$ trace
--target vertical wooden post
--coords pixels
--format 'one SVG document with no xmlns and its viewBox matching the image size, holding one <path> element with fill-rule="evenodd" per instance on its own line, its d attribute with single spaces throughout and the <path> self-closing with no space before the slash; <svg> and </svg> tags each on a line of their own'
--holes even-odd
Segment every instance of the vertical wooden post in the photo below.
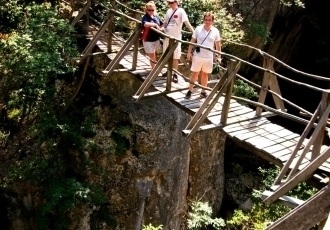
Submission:
<svg viewBox="0 0 330 230">
<path fill-rule="evenodd" d="M 85 25 L 87 29 L 87 31 L 89 31 L 90 17 L 90 11 L 89 9 L 91 5 L 92 1 L 93 0 L 89 0 L 87 1 L 88 9 L 86 11 L 86 16 L 85 14 L 86 18 Z"/>
<path fill-rule="evenodd" d="M 262 104 L 264 104 L 266 98 L 268 87 L 274 92 L 281 96 L 281 94 L 277 79 L 275 75 L 267 71 L 265 71 L 261 90 L 260 90 L 258 102 Z M 270 59 L 266 57 L 264 57 L 263 62 L 263 68 L 271 71 L 274 72 L 274 70 L 273 63 L 274 63 L 273 59 Z M 283 101 L 275 95 L 272 95 L 275 103 L 276 108 L 285 111 L 285 107 Z M 257 106 L 256 111 L 256 116 L 260 116 L 262 112 L 262 108 Z"/>
<path fill-rule="evenodd" d="M 315 159 L 320 153 L 321 147 L 323 143 L 324 138 L 324 134 L 326 126 L 326 123 L 324 123 L 321 130 L 320 131 L 317 135 L 318 136 L 315 141 L 313 145 L 312 153 L 311 157 L 311 161 Z M 321 107 L 319 115 L 320 118 L 324 113 L 328 106 L 330 101 L 329 94 L 325 92 L 322 94 L 321 104 L 320 102 Z"/>
<path fill-rule="evenodd" d="M 168 60 L 167 74 L 167 78 L 166 91 L 171 91 L 172 75 L 173 62 L 173 58 L 174 50 L 171 54 L 170 58 Z M 175 41 L 172 37 L 170 38 L 169 39 L 169 44 L 167 48 L 168 51 L 173 45 Z"/>
<path fill-rule="evenodd" d="M 136 70 L 137 64 L 138 53 L 139 45 L 139 38 L 138 36 L 134 43 L 133 54 L 132 66 L 132 70 Z M 137 22 L 136 23 L 135 33 L 136 33 L 140 34 L 141 32 L 141 24 Z M 139 14 L 138 13 L 134 13 L 134 18 L 138 19 L 139 18 Z"/>
<path fill-rule="evenodd" d="M 227 121 L 229 108 L 234 84 L 236 77 L 234 76 L 228 84 L 226 89 L 226 93 L 224 102 L 222 107 L 221 118 L 220 120 L 221 124 L 225 125 Z M 229 61 L 228 70 L 228 76 L 230 76 L 230 75 L 235 69 L 237 61 L 235 60 L 231 60 Z"/>
<path fill-rule="evenodd" d="M 108 17 L 111 23 L 109 23 L 108 28 L 108 36 L 107 43 L 108 47 L 107 51 L 110 52 L 112 51 L 112 33 L 114 30 L 114 18 L 115 20 L 114 15 L 114 13 L 110 11 L 108 13 Z M 115 9 L 115 0 L 110 0 L 110 8 L 111 8 Z"/>
</svg>

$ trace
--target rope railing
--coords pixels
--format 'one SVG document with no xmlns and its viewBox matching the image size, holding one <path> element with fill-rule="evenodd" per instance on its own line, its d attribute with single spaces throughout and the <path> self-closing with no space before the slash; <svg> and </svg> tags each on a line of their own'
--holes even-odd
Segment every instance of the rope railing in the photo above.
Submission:
<svg viewBox="0 0 330 230">
<path fill-rule="evenodd" d="M 237 46 L 241 46 L 249 48 L 254 50 L 261 54 L 263 56 L 265 56 L 273 60 L 282 65 L 288 69 L 294 71 L 292 72 L 298 73 L 304 76 L 310 77 L 319 80 L 326 81 L 330 81 L 330 78 L 325 77 L 317 75 L 306 73 L 302 71 L 300 71 L 292 67 L 281 61 L 275 57 L 255 47 L 242 43 L 240 43 L 224 39 L 222 41 L 237 45 Z"/>
</svg>

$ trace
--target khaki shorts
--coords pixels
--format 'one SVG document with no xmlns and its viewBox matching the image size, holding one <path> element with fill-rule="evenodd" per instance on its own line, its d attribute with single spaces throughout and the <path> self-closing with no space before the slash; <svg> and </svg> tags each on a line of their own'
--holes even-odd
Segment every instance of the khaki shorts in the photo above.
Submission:
<svg viewBox="0 0 330 230">
<path fill-rule="evenodd" d="M 181 43 L 179 42 L 177 47 L 174 52 L 173 57 L 173 59 L 180 59 L 181 55 Z M 167 38 L 166 37 L 163 41 L 163 54 L 167 48 L 169 44 L 169 39 Z"/>
<path fill-rule="evenodd" d="M 190 70 L 193 72 L 199 72 L 201 71 L 205 73 L 211 73 L 213 68 L 213 59 L 212 57 L 207 58 L 199 57 L 195 55 L 192 58 L 192 64 Z"/>
<path fill-rule="evenodd" d="M 155 53 L 160 47 L 160 41 L 158 40 L 154 42 L 150 42 L 144 41 L 143 43 L 144 49 L 146 53 Z"/>
</svg>

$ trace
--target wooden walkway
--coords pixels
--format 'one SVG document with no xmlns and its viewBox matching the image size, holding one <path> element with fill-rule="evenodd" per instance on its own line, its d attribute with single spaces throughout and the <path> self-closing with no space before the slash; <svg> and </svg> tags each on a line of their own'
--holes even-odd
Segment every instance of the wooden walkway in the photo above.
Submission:
<svg viewBox="0 0 330 230">
<path fill-rule="evenodd" d="M 207 130 L 217 128 L 221 128 L 227 135 L 231 139 L 244 148 L 270 162 L 279 166 L 283 166 L 290 156 L 300 137 L 300 135 L 289 130 L 279 125 L 271 123 L 266 117 L 256 117 L 254 110 L 237 102 L 237 101 L 231 98 L 227 122 L 225 126 L 219 125 L 222 106 L 224 99 L 222 96 L 207 117 L 207 123 L 200 127 L 199 130 Z M 156 93 L 164 92 L 164 96 L 181 109 L 192 115 L 200 108 L 204 100 L 199 97 L 200 89 L 196 89 L 193 93 L 191 99 L 186 99 L 185 95 L 187 91 L 188 84 L 180 75 L 178 83 L 172 83 L 172 91 L 176 92 L 165 93 L 166 82 L 166 78 L 160 75 L 166 72 L 166 68 L 164 68 L 153 84 L 155 91 L 144 95 L 151 96 Z M 143 80 L 151 71 L 148 59 L 139 52 L 137 66 L 136 70 L 131 70 L 133 57 L 132 56 L 132 50 L 128 52 L 119 63 L 118 71 L 126 71 L 131 73 Z M 330 173 L 330 161 L 328 160 L 319 167 L 319 173 Z M 107 52 L 107 45 L 102 38 L 95 45 L 103 52 Z M 299 168 L 301 169 L 310 162 L 311 149 L 306 155 Z M 114 50 L 119 50 L 124 43 L 119 40 L 114 40 L 112 46 Z M 291 164 L 290 169 L 294 166 L 299 157 L 299 153 Z M 116 53 L 107 54 L 111 60 L 115 57 Z M 322 145 L 321 152 L 328 147 Z M 94 36 L 89 36 L 90 40 Z M 271 116 L 275 114 L 268 113 Z M 304 143 L 308 141 L 307 138 Z"/>
</svg>

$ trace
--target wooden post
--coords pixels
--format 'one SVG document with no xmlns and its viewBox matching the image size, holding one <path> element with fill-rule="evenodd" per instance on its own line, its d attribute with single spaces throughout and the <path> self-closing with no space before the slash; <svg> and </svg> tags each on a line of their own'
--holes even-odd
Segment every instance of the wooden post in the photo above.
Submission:
<svg viewBox="0 0 330 230">
<path fill-rule="evenodd" d="M 132 70 L 136 70 L 137 64 L 138 53 L 139 45 L 139 37 L 137 37 L 134 43 L 133 54 L 132 66 Z M 136 33 L 140 34 L 141 32 L 141 23 L 136 22 L 136 27 L 135 29 Z M 134 18 L 138 19 L 139 15 L 136 13 L 134 13 Z"/>
<path fill-rule="evenodd" d="M 318 136 L 315 141 L 313 145 L 311 160 L 315 159 L 318 155 L 319 155 L 322 144 L 323 144 L 324 136 L 325 129 L 327 124 L 325 123 L 324 123 L 320 131 L 317 136 Z M 324 92 L 323 94 L 322 92 L 321 107 L 319 116 L 321 117 L 324 113 L 326 109 L 329 104 L 329 94 Z"/>
<path fill-rule="evenodd" d="M 223 105 L 221 115 L 220 123 L 224 125 L 227 123 L 228 114 L 230 103 L 231 98 L 234 84 L 234 82 L 236 78 L 236 76 L 234 76 L 228 84 L 226 91 L 225 99 Z M 236 63 L 238 61 L 234 60 L 230 60 L 229 62 L 228 69 L 228 73 L 229 75 L 233 72 L 235 71 Z"/>
<path fill-rule="evenodd" d="M 114 22 L 115 16 L 114 18 L 114 13 L 110 11 L 108 13 L 108 17 L 111 23 L 109 23 L 108 28 L 108 36 L 107 43 L 108 47 L 107 51 L 110 52 L 112 51 L 112 34 L 114 30 L 115 23 Z M 110 0 L 110 7 L 115 7 L 115 2 L 116 4 L 115 0 Z"/>
<path fill-rule="evenodd" d="M 90 17 L 90 11 L 89 9 L 91 5 L 92 1 L 93 0 L 89 0 L 87 1 L 88 9 L 86 11 L 86 15 L 85 15 L 86 17 L 85 26 L 87 30 L 88 31 L 89 31 Z"/>
<path fill-rule="evenodd" d="M 281 94 L 277 79 L 275 75 L 267 71 L 264 74 L 263 82 L 262 83 L 262 87 L 259 94 L 259 98 L 258 103 L 264 104 L 266 98 L 268 87 L 273 91 L 279 95 L 281 95 Z M 271 71 L 274 72 L 273 64 L 274 62 L 273 60 L 266 57 L 264 57 L 263 66 L 263 68 Z M 285 107 L 283 101 L 275 95 L 272 95 L 275 103 L 276 108 L 282 110 L 280 111 L 285 111 Z M 262 107 L 257 107 L 256 110 L 256 114 L 257 116 L 261 116 L 262 111 Z"/>
<path fill-rule="evenodd" d="M 168 61 L 167 74 L 167 80 L 166 87 L 166 91 L 171 91 L 172 75 L 173 62 L 173 58 L 174 50 L 171 54 L 171 55 Z M 175 41 L 174 38 L 169 38 L 169 44 L 167 48 L 168 51 L 172 46 L 173 46 Z"/>
</svg>

